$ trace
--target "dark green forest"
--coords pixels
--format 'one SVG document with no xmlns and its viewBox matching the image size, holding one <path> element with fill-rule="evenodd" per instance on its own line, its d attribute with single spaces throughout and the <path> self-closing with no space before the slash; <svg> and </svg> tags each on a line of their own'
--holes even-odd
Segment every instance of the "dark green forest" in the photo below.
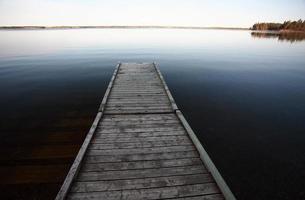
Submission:
<svg viewBox="0 0 305 200">
<path fill-rule="evenodd" d="M 305 31 L 305 19 L 303 22 L 301 19 L 297 21 L 286 21 L 283 23 L 257 23 L 253 25 L 252 30 L 273 30 L 277 31 L 281 30 L 298 31 Z"/>
</svg>

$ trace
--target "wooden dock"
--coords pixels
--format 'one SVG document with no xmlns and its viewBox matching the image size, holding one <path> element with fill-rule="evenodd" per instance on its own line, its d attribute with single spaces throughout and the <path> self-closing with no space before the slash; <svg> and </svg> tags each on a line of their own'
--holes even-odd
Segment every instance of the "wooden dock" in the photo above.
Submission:
<svg viewBox="0 0 305 200">
<path fill-rule="evenodd" d="M 194 133 L 178 108 L 158 68 L 155 63 L 124 63 L 117 66 L 111 80 L 93 124 L 56 198 L 57 200 L 68 199 L 126 199 L 130 200 L 143 199 L 188 199 L 192 200 L 207 199 L 211 200 L 226 199 L 236 199 L 233 195 Z"/>
</svg>

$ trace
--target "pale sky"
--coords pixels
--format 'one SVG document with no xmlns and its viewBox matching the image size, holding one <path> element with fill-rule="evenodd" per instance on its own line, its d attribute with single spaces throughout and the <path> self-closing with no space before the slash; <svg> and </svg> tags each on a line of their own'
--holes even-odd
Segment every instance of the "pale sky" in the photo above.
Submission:
<svg viewBox="0 0 305 200">
<path fill-rule="evenodd" d="M 250 27 L 253 23 L 265 21 L 272 22 L 281 22 L 285 20 L 294 20 L 301 19 L 305 20 L 305 0 L 205 0 L 126 0 L 29 0 L 0 0 L 0 26 L 21 25 L 40 25 L 44 26 L 67 25 L 154 25 L 177 26 L 206 26 L 239 27 Z"/>
</svg>

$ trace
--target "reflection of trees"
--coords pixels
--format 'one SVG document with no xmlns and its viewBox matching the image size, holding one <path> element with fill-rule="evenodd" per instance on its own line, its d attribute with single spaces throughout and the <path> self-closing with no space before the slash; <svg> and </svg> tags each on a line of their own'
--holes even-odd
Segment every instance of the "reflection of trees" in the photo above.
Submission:
<svg viewBox="0 0 305 200">
<path fill-rule="evenodd" d="M 283 30 L 300 31 L 305 31 L 305 19 L 303 22 L 301 19 L 297 21 L 286 21 L 283 23 L 257 23 L 253 25 L 252 30 Z"/>
<path fill-rule="evenodd" d="M 259 32 L 255 31 L 257 32 L 251 32 L 251 36 L 255 38 L 276 38 L 280 41 L 298 42 L 301 41 L 305 40 L 305 33 L 303 32 L 284 32 L 286 31 L 279 32 L 281 31 L 275 32 Z"/>
</svg>

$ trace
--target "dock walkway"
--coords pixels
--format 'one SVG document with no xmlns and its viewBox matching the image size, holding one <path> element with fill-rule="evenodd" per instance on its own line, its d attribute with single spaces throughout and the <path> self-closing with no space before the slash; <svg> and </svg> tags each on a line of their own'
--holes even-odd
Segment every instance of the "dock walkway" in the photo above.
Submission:
<svg viewBox="0 0 305 200">
<path fill-rule="evenodd" d="M 124 63 L 118 65 L 112 77 L 94 122 L 57 196 L 56 200 L 67 199 L 128 199 L 132 200 L 141 199 L 188 199 L 192 200 L 203 199 L 215 200 L 222 199 L 235 199 L 233 195 L 206 152 L 179 110 L 157 66 L 153 63 Z"/>
</svg>

